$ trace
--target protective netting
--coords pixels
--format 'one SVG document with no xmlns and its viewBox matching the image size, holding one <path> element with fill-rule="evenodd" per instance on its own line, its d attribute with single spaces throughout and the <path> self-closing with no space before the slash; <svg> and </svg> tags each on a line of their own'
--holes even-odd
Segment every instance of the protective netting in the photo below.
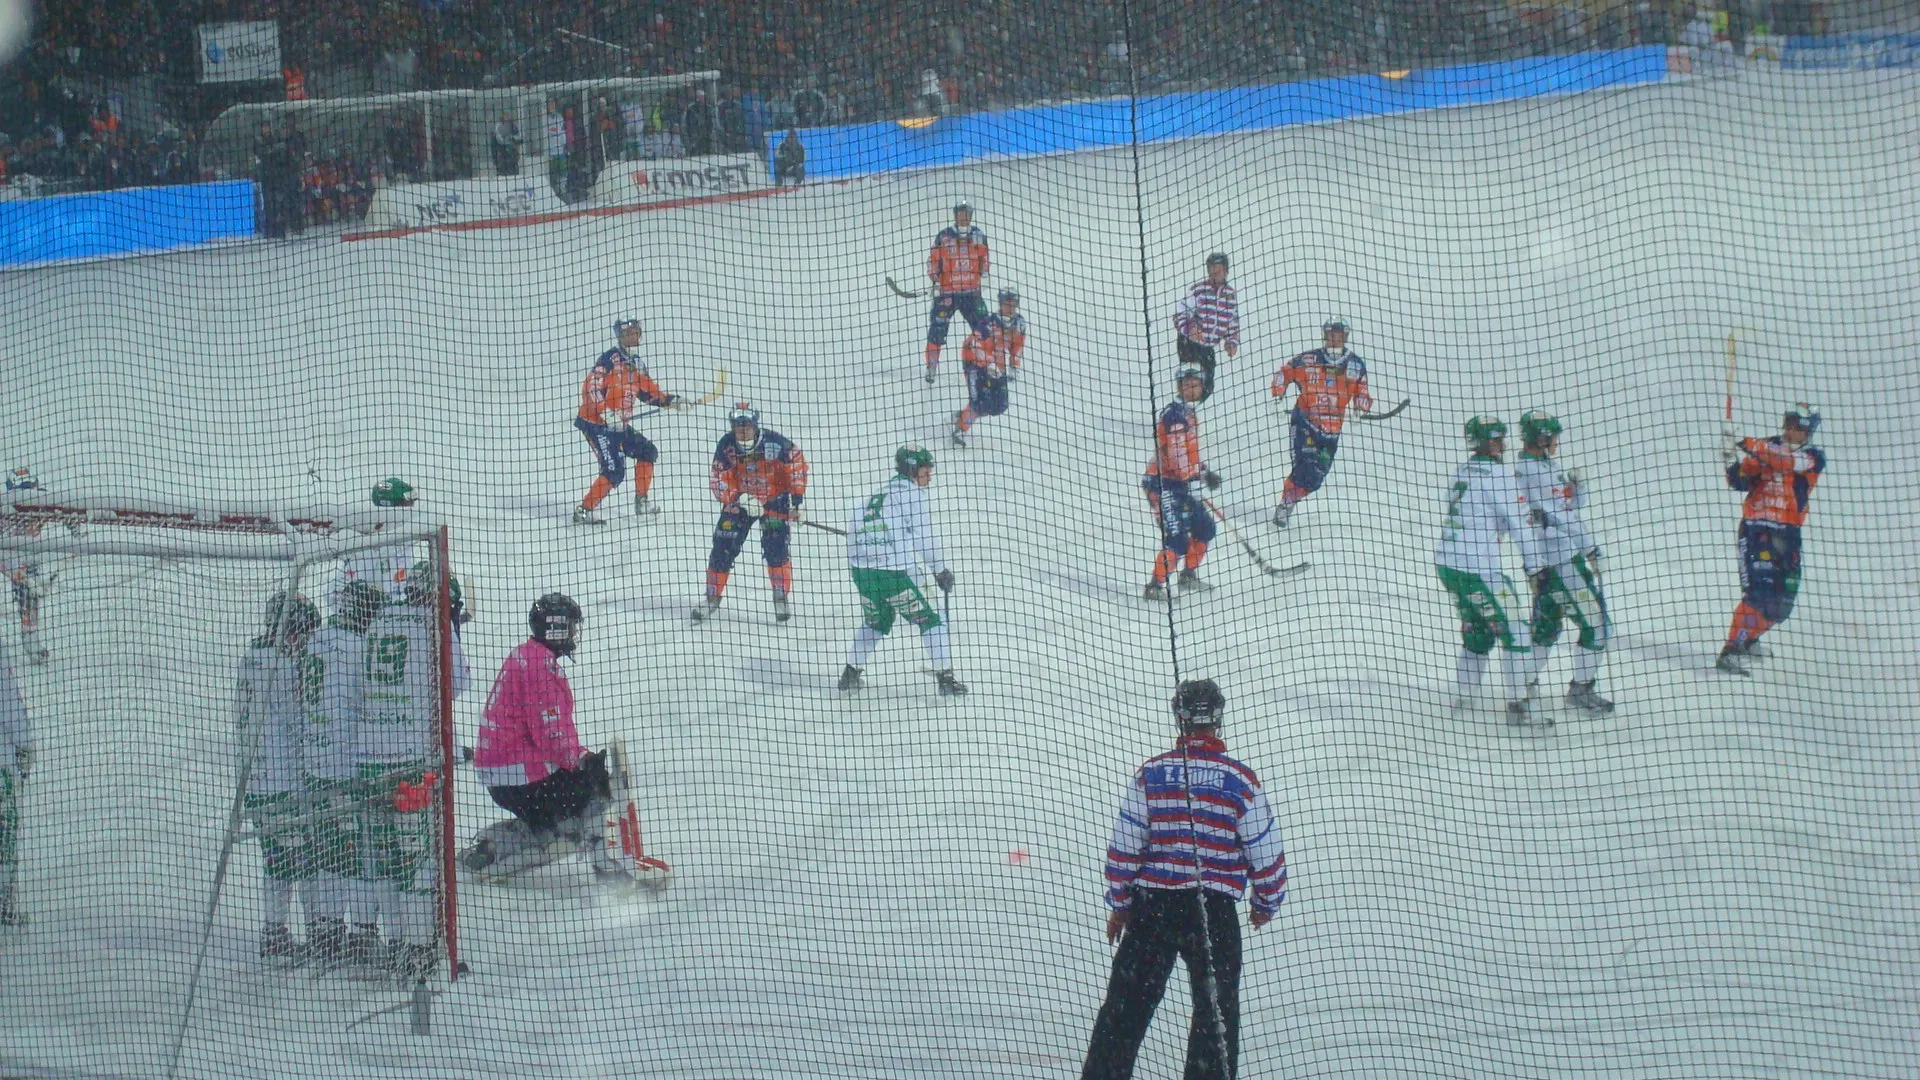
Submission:
<svg viewBox="0 0 1920 1080">
<path fill-rule="evenodd" d="M 1264 927 L 1239 903 L 1238 1075 L 1590 1077 L 1906 1076 L 1914 1030 L 1915 547 L 1907 533 L 1916 414 L 1912 27 L 1890 6 L 1771 4 L 1695 17 L 1663 5 L 1141 5 L 884 14 L 812 4 L 762 18 L 766 43 L 713 52 L 724 102 L 802 83 L 835 114 L 802 131 L 805 183 L 772 184 L 780 132 L 755 131 L 752 179 L 639 212 L 622 198 L 470 228 L 259 243 L 5 273 L 1 452 L 61 497 L 263 507 L 364 504 L 383 476 L 410 482 L 423 520 L 450 526 L 471 684 L 453 703 L 457 845 L 509 819 L 482 718 L 529 639 L 529 607 L 560 591 L 583 613 L 565 673 L 579 748 L 618 748 L 605 793 L 513 876 L 479 860 L 458 876 L 458 980 L 440 963 L 424 985 L 371 964 L 263 963 L 259 839 L 240 838 L 197 999 L 186 1000 L 231 792 L 232 671 L 287 570 L 76 555 L 39 602 L 40 665 L 11 650 L 37 753 L 17 799 L 20 926 L 0 932 L 0 1072 L 30 1076 L 1063 1076 L 1081 1069 L 1112 972 L 1103 869 L 1128 780 L 1177 738 L 1167 701 L 1182 678 L 1219 682 L 1226 751 L 1256 772 L 1287 848 L 1288 896 Z M 963 202 L 989 248 L 981 321 L 1013 290 L 1026 341 L 1009 384 L 928 275 L 928 251 Z M 930 518 L 941 560 L 849 568 L 846 542 L 923 490 L 892 478 L 904 444 L 931 453 Z M 625 454 L 582 380 L 636 319 L 643 381 Z M 1188 364 L 1204 369 L 1193 483 L 1141 485 Z M 1177 964 L 1133 1075 L 1181 1075 L 1195 996 Z M 1239 325 L 1179 315 L 1222 253 Z M 1501 462 L 1470 462 L 1474 417 L 1502 426 Z M 1544 485 L 1525 506 L 1498 488 L 1508 468 Z M 301 587 L 332 616 L 332 562 Z M 1497 548 L 1473 531 L 1494 507 L 1510 518 Z"/>
</svg>

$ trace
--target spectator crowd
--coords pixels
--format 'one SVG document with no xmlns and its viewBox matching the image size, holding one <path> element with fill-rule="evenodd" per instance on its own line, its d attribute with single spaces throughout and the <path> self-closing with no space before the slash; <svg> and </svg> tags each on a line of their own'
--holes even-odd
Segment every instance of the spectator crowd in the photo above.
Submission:
<svg viewBox="0 0 1920 1080">
<path fill-rule="evenodd" d="M 1307 0 L 1286 4 L 1249 4 L 1241 0 L 960 0 L 951 4 L 924 0 L 597 0 L 557 5 L 535 0 L 73 0 L 46 6 L 27 56 L 0 76 L 0 169 L 84 189 L 193 179 L 198 127 L 242 91 L 198 87 L 197 27 L 205 22 L 277 21 L 284 68 L 321 94 L 330 72 L 377 70 L 396 89 L 468 88 L 713 70 L 722 76 L 711 99 L 690 92 L 643 117 L 617 117 L 629 147 L 674 140 L 690 152 L 744 150 L 789 127 L 896 118 L 929 111 L 984 110 L 1046 100 L 1249 83 L 1671 40 L 1695 5 L 1684 0 Z M 104 84 L 143 77 L 165 81 L 171 109 L 130 131 Z M 563 105 L 558 131 L 569 161 L 608 160 L 607 113 L 568 117 Z M 506 132 L 486 141 L 486 153 L 552 161 L 553 125 L 547 131 Z M 1809 7 L 1783 0 L 1722 0 L 1753 9 Z M 253 85 L 250 101 L 282 92 L 277 83 Z M 574 169 L 559 186 L 578 186 Z"/>
</svg>

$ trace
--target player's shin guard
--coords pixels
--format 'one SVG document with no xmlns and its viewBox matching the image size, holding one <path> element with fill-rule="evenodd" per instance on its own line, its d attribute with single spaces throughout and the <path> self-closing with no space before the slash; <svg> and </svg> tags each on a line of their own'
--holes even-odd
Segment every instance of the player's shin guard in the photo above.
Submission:
<svg viewBox="0 0 1920 1080">
<path fill-rule="evenodd" d="M 1173 571 L 1179 566 L 1180 556 L 1173 552 L 1163 550 L 1157 557 L 1152 577 L 1154 583 L 1164 585 Z"/>
<path fill-rule="evenodd" d="M 784 597 L 790 594 L 792 583 L 792 574 L 791 563 L 775 566 L 769 566 L 767 571 L 770 584 L 776 595 Z"/>
<path fill-rule="evenodd" d="M 922 637 L 934 670 L 945 671 L 951 667 L 950 659 L 948 627 L 943 623 L 924 632 Z"/>
<path fill-rule="evenodd" d="M 955 429 L 963 433 L 968 432 L 978 417 L 972 406 L 968 405 L 961 410 L 956 418 Z"/>
<path fill-rule="evenodd" d="M 1760 637 L 1774 624 L 1744 599 L 1737 607 L 1732 620 L 1725 646 L 1736 651 L 1744 650 Z"/>
<path fill-rule="evenodd" d="M 1469 696 L 1477 690 L 1484 676 L 1488 661 L 1488 655 L 1473 652 L 1463 648 L 1456 662 L 1456 683 L 1459 694 L 1463 696 Z"/>
<path fill-rule="evenodd" d="M 1575 666 L 1574 681 L 1588 683 L 1594 680 L 1600 667 L 1604 652 L 1598 649 L 1577 648 L 1575 654 Z"/>
<path fill-rule="evenodd" d="M 937 370 L 943 348 L 942 345 L 930 342 L 926 345 L 924 353 L 924 361 L 927 372 L 930 374 Z"/>
<path fill-rule="evenodd" d="M 1281 505 L 1290 507 L 1307 497 L 1309 492 L 1289 478 L 1284 485 L 1281 500 Z"/>
<path fill-rule="evenodd" d="M 1208 549 L 1208 543 L 1197 539 L 1189 541 L 1184 561 L 1184 567 L 1188 570 L 1198 569 Z"/>
<path fill-rule="evenodd" d="M 720 599 L 726 586 L 729 576 L 729 572 L 709 569 L 707 573 L 706 596 L 709 600 L 716 601 Z"/>
<path fill-rule="evenodd" d="M 873 629 L 863 625 L 856 630 L 847 661 L 848 665 L 855 668 L 864 668 L 883 636 Z"/>
<path fill-rule="evenodd" d="M 579 504 L 584 508 L 590 510 L 597 508 L 614 487 L 611 482 L 603 476 L 595 479 L 589 491 Z"/>
<path fill-rule="evenodd" d="M 633 463 L 633 480 L 636 497 L 645 497 L 649 495 L 654 476 L 655 462 L 641 460 Z"/>
</svg>

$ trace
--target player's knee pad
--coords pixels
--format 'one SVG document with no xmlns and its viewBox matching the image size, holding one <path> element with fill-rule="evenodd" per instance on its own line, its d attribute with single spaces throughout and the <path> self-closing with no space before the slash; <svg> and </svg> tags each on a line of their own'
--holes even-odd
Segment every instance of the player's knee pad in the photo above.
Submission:
<svg viewBox="0 0 1920 1080">
<path fill-rule="evenodd" d="M 907 619 L 923 633 L 930 631 L 940 625 L 940 619 L 937 613 L 929 606 L 923 603 L 916 606 L 914 610 L 907 613 Z"/>
<path fill-rule="evenodd" d="M 1557 612 L 1549 616 L 1545 611 L 1537 612 L 1529 627 L 1531 644 L 1550 649 L 1557 641 L 1562 631 L 1562 621 Z M 1583 630 L 1582 637 L 1583 645 L 1586 636 Z"/>
<path fill-rule="evenodd" d="M 1216 526 L 1213 517 L 1197 504 L 1191 504 L 1187 516 L 1187 528 L 1192 540 L 1210 544 L 1216 536 Z"/>
<path fill-rule="evenodd" d="M 864 595 L 861 600 L 863 623 L 869 629 L 880 635 L 885 636 L 890 632 L 895 616 L 893 605 L 879 603 Z"/>
<path fill-rule="evenodd" d="M 636 433 L 631 433 L 628 437 L 625 448 L 625 455 L 637 461 L 652 463 L 658 461 L 658 451 L 656 445 L 646 438 Z"/>
<path fill-rule="evenodd" d="M 1755 596 L 1750 599 L 1753 607 L 1769 622 L 1777 624 L 1788 618 L 1794 607 L 1795 599 L 1794 592 L 1784 589 L 1770 590 L 1764 594 Z"/>
<path fill-rule="evenodd" d="M 1497 634 L 1493 628 L 1483 623 L 1475 622 L 1471 623 L 1463 622 L 1461 626 L 1462 645 L 1468 652 L 1482 656 L 1490 654 L 1498 638 Z"/>
</svg>

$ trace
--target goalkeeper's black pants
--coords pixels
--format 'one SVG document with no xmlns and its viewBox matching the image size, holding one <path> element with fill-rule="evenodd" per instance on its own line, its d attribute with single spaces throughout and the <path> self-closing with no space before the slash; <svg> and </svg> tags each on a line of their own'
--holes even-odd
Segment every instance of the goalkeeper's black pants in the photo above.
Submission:
<svg viewBox="0 0 1920 1080">
<path fill-rule="evenodd" d="M 578 768 L 557 771 L 533 784 L 489 787 L 488 791 L 496 804 L 513 814 L 538 833 L 551 834 L 563 823 L 579 818 L 596 800 L 605 798 L 608 790 L 608 777 L 603 763 L 589 755 Z"/>
<path fill-rule="evenodd" d="M 1115 956 L 1107 994 L 1096 1021 L 1082 1073 L 1083 1080 L 1128 1080 L 1132 1075 L 1136 1057 L 1177 958 L 1185 961 L 1193 989 L 1194 1010 L 1189 1036 L 1184 1080 L 1231 1080 L 1237 1073 L 1241 939 L 1235 899 L 1223 893 L 1201 890 L 1135 889 L 1126 928 Z"/>
</svg>

